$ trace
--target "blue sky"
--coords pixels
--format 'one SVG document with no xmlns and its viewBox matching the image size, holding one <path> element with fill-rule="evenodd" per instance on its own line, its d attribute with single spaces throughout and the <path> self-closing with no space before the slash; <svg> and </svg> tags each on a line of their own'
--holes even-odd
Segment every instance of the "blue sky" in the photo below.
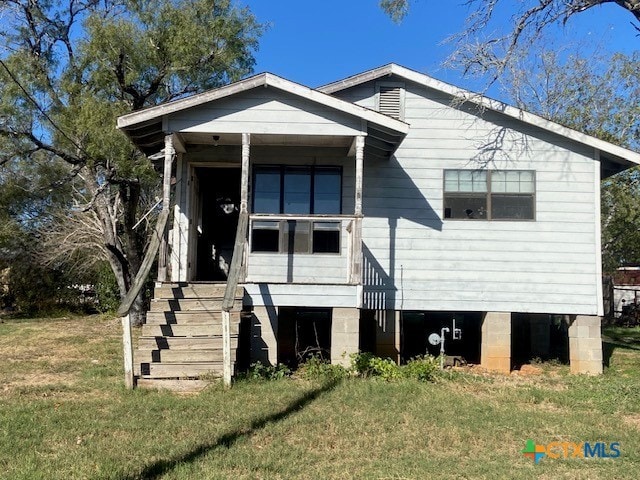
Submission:
<svg viewBox="0 0 640 480">
<path fill-rule="evenodd" d="M 456 85 L 473 89 L 474 83 L 461 78 L 458 72 L 444 70 L 440 65 L 450 52 L 451 46 L 442 43 L 445 38 L 461 30 L 468 12 L 462 4 L 463 0 L 414 0 L 408 17 L 400 24 L 395 24 L 378 8 L 378 0 L 241 0 L 242 4 L 248 5 L 260 21 L 270 25 L 262 39 L 257 54 L 256 72 L 268 71 L 309 86 L 314 87 L 391 62 L 397 63 Z M 605 5 L 574 16 L 564 29 L 559 27 L 554 33 L 554 42 L 560 45 L 584 41 L 582 49 L 599 44 L 604 50 L 631 52 L 640 42 L 632 25 L 633 16 L 616 5 Z M 504 15 L 500 21 L 510 22 L 510 15 Z"/>
</svg>

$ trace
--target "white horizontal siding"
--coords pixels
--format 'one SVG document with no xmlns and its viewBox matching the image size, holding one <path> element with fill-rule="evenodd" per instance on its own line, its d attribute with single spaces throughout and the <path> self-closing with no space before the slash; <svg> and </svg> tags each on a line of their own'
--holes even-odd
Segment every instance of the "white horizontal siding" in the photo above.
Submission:
<svg viewBox="0 0 640 480">
<path fill-rule="evenodd" d="M 348 136 L 357 135 L 361 130 L 360 119 L 342 113 L 276 90 L 259 88 L 232 97 L 173 114 L 168 117 L 168 129 L 173 132 L 224 133 L 242 133 L 304 135 L 329 135 Z"/>
<path fill-rule="evenodd" d="M 344 90 L 336 92 L 334 96 L 343 100 L 374 110 L 376 109 L 375 92 L 375 87 L 373 82 L 361 85 Z"/>
<path fill-rule="evenodd" d="M 597 265 L 595 167 L 591 152 L 575 143 L 489 113 L 481 118 L 469 112 L 452 108 L 442 95 L 434 95 L 424 88 L 407 85 L 405 119 L 412 127 L 392 160 L 365 162 L 363 240 L 365 247 L 365 278 L 371 285 L 365 287 L 365 301 L 372 307 L 380 307 L 424 310 L 501 311 L 553 313 L 598 314 Z M 481 146 L 498 133 L 502 134 L 501 154 L 490 162 L 490 168 L 536 170 L 536 221 L 481 221 L 443 220 L 443 169 L 476 168 Z M 374 88 L 369 84 L 346 92 L 354 97 Z"/>
<path fill-rule="evenodd" d="M 247 281 L 253 282 L 298 283 L 314 283 L 318 284 L 331 283 L 347 283 L 347 256 L 337 254 L 333 255 L 325 254 L 296 254 L 292 255 L 282 254 L 253 253 L 249 255 Z"/>
<path fill-rule="evenodd" d="M 242 285 L 245 289 L 245 304 L 256 306 L 289 306 L 312 307 L 334 307 L 357 308 L 358 302 L 357 287 L 350 285 L 308 285 L 268 284 L 247 283 Z"/>
</svg>

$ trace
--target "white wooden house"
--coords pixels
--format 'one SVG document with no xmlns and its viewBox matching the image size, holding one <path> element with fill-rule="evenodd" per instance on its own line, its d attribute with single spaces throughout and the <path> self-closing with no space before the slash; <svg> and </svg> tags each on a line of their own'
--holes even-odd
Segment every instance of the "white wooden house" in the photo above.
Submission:
<svg viewBox="0 0 640 480">
<path fill-rule="evenodd" d="M 639 154 L 457 88 L 392 63 L 313 90 L 266 72 L 219 89 L 119 117 L 118 125 L 145 154 L 165 158 L 165 178 L 174 178 L 168 247 L 162 250 L 156 294 L 137 354 L 142 377 L 189 377 L 220 364 L 221 298 L 226 288 L 230 316 L 231 361 L 289 362 L 304 350 L 321 347 L 335 363 L 349 361 L 345 355 L 364 348 L 397 359 L 425 352 L 427 335 L 444 327 L 462 326 L 462 340 L 446 337 L 452 351 L 461 346 L 487 368 L 508 371 L 512 365 L 512 336 L 527 331 L 533 350 L 548 348 L 549 314 L 567 316 L 572 371 L 598 373 L 603 369 L 600 330 L 602 307 L 600 227 L 600 179 L 640 163 Z"/>
</svg>

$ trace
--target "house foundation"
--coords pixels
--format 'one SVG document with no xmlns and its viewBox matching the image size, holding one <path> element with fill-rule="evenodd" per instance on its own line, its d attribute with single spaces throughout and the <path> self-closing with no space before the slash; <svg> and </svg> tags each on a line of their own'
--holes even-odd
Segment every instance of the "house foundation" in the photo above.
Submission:
<svg viewBox="0 0 640 480">
<path fill-rule="evenodd" d="M 596 375 L 603 373 L 603 360 L 601 330 L 601 318 L 597 316 L 576 315 L 572 320 L 568 328 L 570 367 L 571 373 Z"/>
<path fill-rule="evenodd" d="M 341 365 L 347 368 L 350 364 L 350 355 L 359 351 L 359 340 L 360 310 L 356 308 L 333 308 L 332 315 L 331 338 L 331 363 Z"/>
<path fill-rule="evenodd" d="M 482 321 L 481 334 L 481 366 L 486 369 L 503 373 L 509 373 L 511 369 L 511 312 L 486 312 Z"/>
<path fill-rule="evenodd" d="M 400 360 L 400 312 L 393 310 L 381 310 L 376 313 L 376 339 L 375 352 L 377 356 L 384 358 L 389 358 L 397 362 Z"/>
</svg>

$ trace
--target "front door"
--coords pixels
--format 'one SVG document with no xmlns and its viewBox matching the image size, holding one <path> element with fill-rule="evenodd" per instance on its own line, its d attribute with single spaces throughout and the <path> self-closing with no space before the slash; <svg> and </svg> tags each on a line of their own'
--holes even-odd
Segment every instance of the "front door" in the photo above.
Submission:
<svg viewBox="0 0 640 480">
<path fill-rule="evenodd" d="M 241 172 L 240 168 L 202 167 L 196 169 L 200 191 L 201 223 L 197 233 L 197 259 L 196 280 L 203 281 L 226 281 L 231 263 L 239 214 Z"/>
</svg>

